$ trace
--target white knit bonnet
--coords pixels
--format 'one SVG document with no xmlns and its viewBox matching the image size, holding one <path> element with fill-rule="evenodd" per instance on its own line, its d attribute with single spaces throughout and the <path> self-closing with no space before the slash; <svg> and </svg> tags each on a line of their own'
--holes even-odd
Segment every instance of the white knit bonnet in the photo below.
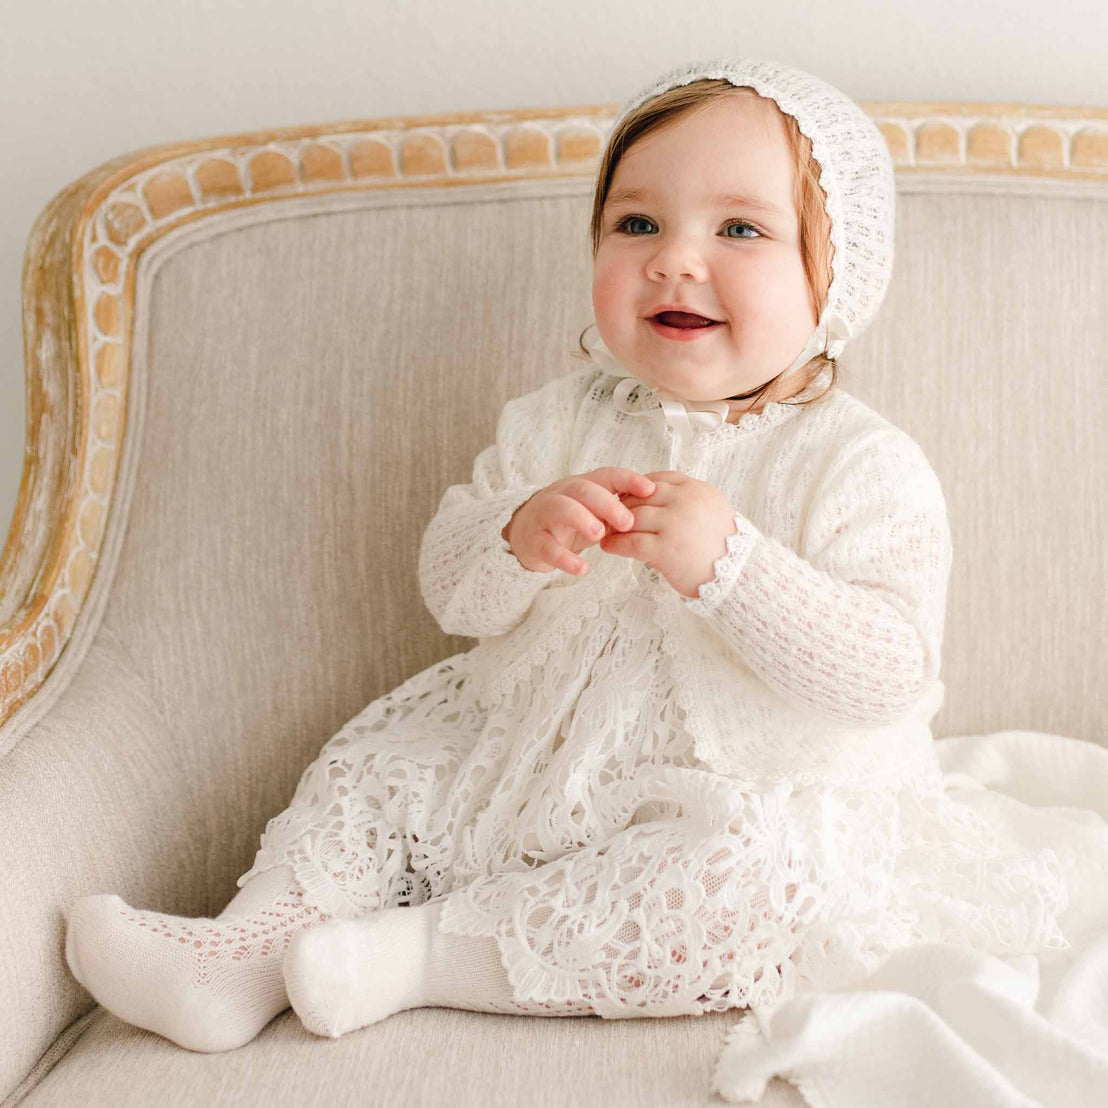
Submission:
<svg viewBox="0 0 1108 1108">
<path fill-rule="evenodd" d="M 782 111 L 795 118 L 801 132 L 811 140 L 813 154 L 820 167 L 819 183 L 826 196 L 826 209 L 831 226 L 833 276 L 824 310 L 809 341 L 781 377 L 793 373 L 821 352 L 836 359 L 849 340 L 859 335 L 874 317 L 884 297 L 892 272 L 895 220 L 895 175 L 886 143 L 877 126 L 854 101 L 829 84 L 798 69 L 770 61 L 740 58 L 693 63 L 670 71 L 624 104 L 613 126 L 613 132 L 633 109 L 668 89 L 702 79 L 724 79 L 737 86 L 752 86 L 761 96 L 773 99 Z M 611 354 L 599 343 L 602 353 Z"/>
</svg>

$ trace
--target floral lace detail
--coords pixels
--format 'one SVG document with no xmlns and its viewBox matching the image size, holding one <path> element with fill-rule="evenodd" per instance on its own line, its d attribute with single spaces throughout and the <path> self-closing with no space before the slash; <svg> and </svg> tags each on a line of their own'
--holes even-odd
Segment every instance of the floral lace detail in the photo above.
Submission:
<svg viewBox="0 0 1108 1108">
<path fill-rule="evenodd" d="M 749 556 L 757 540 L 757 532 L 743 516 L 737 513 L 734 517 L 735 531 L 725 538 L 725 552 L 713 563 L 713 576 L 698 587 L 698 598 L 681 597 L 686 609 L 703 616 L 710 615 L 733 588 L 741 575 L 745 561 Z"/>
<path fill-rule="evenodd" d="M 426 830 L 431 814 L 446 803 L 447 793 L 481 723 L 481 715 L 470 694 L 465 655 L 459 653 L 419 673 L 371 703 L 341 728 L 303 773 L 289 807 L 268 821 L 252 868 L 237 879 L 240 887 L 256 874 L 287 862 L 305 891 L 305 897 L 339 918 L 354 918 L 384 908 L 424 903 L 450 886 L 448 872 L 455 848 L 450 837 L 433 836 Z"/>
<path fill-rule="evenodd" d="M 307 901 L 345 918 L 443 897 L 442 931 L 496 937 L 515 998 L 505 1011 L 609 1017 L 688 1014 L 770 1002 L 801 988 L 829 988 L 873 971 L 885 953 L 914 941 L 952 941 L 1008 954 L 1067 945 L 1056 924 L 1067 895 L 1057 859 L 1049 849 L 1030 854 L 1000 838 L 978 814 L 943 794 L 936 766 L 920 768 L 915 779 L 797 788 L 793 781 L 743 785 L 709 769 L 697 757 L 685 714 L 659 675 L 664 620 L 657 597 L 647 592 L 601 606 L 587 641 L 536 666 L 489 712 L 477 705 L 464 653 L 448 659 L 377 700 L 332 738 L 302 779 L 291 807 L 268 824 L 254 870 L 290 861 Z M 617 674 L 636 712 L 628 714 L 606 680 Z M 553 705 L 555 724 L 542 726 L 537 712 Z"/>
<path fill-rule="evenodd" d="M 695 785 L 688 790 L 687 818 L 632 826 L 603 844 L 584 848 L 527 874 L 500 874 L 477 880 L 445 898 L 440 926 L 444 932 L 496 936 L 521 1010 L 539 1005 L 557 1014 L 590 1010 L 605 1018 L 681 1015 L 774 1003 L 803 990 L 832 990 L 872 973 L 892 950 L 916 942 L 952 942 L 1003 955 L 1070 948 L 1056 921 L 1068 900 L 1058 858 L 1051 848 L 1027 854 L 1016 844 L 1004 844 L 975 812 L 930 789 L 814 789 L 791 794 L 785 785 L 759 794 L 738 794 Z"/>
</svg>

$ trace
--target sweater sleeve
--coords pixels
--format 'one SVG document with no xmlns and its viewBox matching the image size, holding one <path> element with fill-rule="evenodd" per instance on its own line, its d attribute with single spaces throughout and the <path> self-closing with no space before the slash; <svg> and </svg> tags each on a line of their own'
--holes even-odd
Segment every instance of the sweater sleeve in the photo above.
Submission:
<svg viewBox="0 0 1108 1108">
<path fill-rule="evenodd" d="M 895 427 L 869 432 L 830 469 L 818 487 L 801 541 L 804 557 L 759 530 L 742 515 L 735 513 L 736 532 L 727 538 L 725 553 L 716 561 L 713 579 L 700 586 L 698 598 L 684 598 L 686 608 L 711 621 L 733 650 L 767 683 L 786 697 L 821 716 L 849 722 L 884 723 L 902 717 L 939 672 L 947 587 L 953 554 L 945 503 L 939 481 L 916 442 Z"/>
<path fill-rule="evenodd" d="M 565 571 L 533 572 L 522 566 L 501 533 L 516 509 L 538 491 L 569 472 L 573 431 L 580 406 L 599 370 L 593 365 L 549 381 L 529 394 L 508 400 L 499 416 L 495 441 L 477 455 L 470 483 L 448 486 L 422 537 L 418 571 L 421 594 L 428 609 L 445 633 L 479 637 L 504 634 L 521 622 L 537 593 Z"/>
</svg>

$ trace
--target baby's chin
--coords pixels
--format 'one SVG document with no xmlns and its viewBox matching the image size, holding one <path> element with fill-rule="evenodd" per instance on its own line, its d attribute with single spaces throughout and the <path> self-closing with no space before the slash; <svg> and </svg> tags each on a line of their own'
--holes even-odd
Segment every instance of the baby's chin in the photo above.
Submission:
<svg viewBox="0 0 1108 1108">
<path fill-rule="evenodd" d="M 738 385 L 721 385 L 720 389 L 727 389 L 731 391 L 715 396 L 689 395 L 700 390 L 682 388 L 680 382 L 670 379 L 674 375 L 653 373 L 650 368 L 644 365 L 636 367 L 625 362 L 628 366 L 629 371 L 653 389 L 663 389 L 687 403 L 718 403 L 722 398 L 728 405 L 727 422 L 736 423 L 741 415 L 752 410 L 760 410 L 764 405 L 766 398 L 759 396 L 738 400 L 728 399 L 729 395 L 751 391 Z"/>
</svg>

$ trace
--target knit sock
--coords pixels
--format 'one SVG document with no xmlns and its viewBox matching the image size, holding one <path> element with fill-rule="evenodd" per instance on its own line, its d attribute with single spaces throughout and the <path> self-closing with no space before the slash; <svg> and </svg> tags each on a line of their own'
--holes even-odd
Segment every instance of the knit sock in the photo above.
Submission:
<svg viewBox="0 0 1108 1108">
<path fill-rule="evenodd" d="M 498 942 L 492 937 L 439 934 L 438 923 L 442 900 L 408 908 L 383 909 L 356 920 L 335 920 L 298 933 L 291 940 L 283 966 L 287 993 L 291 1006 L 307 1029 L 318 1035 L 336 1038 L 350 1031 L 372 1024 L 400 1011 L 421 1006 L 441 1006 L 493 1012 L 512 1011 L 513 991 L 501 961 Z"/>
<path fill-rule="evenodd" d="M 289 1005 L 280 965 L 292 934 L 303 928 L 330 918 L 302 901 L 303 891 L 287 863 L 251 878 L 217 918 L 189 918 L 133 909 L 115 894 L 99 894 L 78 899 L 67 914 L 66 959 L 73 975 L 103 1007 L 128 1023 L 157 1033 L 192 1051 L 214 1052 L 237 1048 L 252 1040 L 266 1024 Z"/>
</svg>

